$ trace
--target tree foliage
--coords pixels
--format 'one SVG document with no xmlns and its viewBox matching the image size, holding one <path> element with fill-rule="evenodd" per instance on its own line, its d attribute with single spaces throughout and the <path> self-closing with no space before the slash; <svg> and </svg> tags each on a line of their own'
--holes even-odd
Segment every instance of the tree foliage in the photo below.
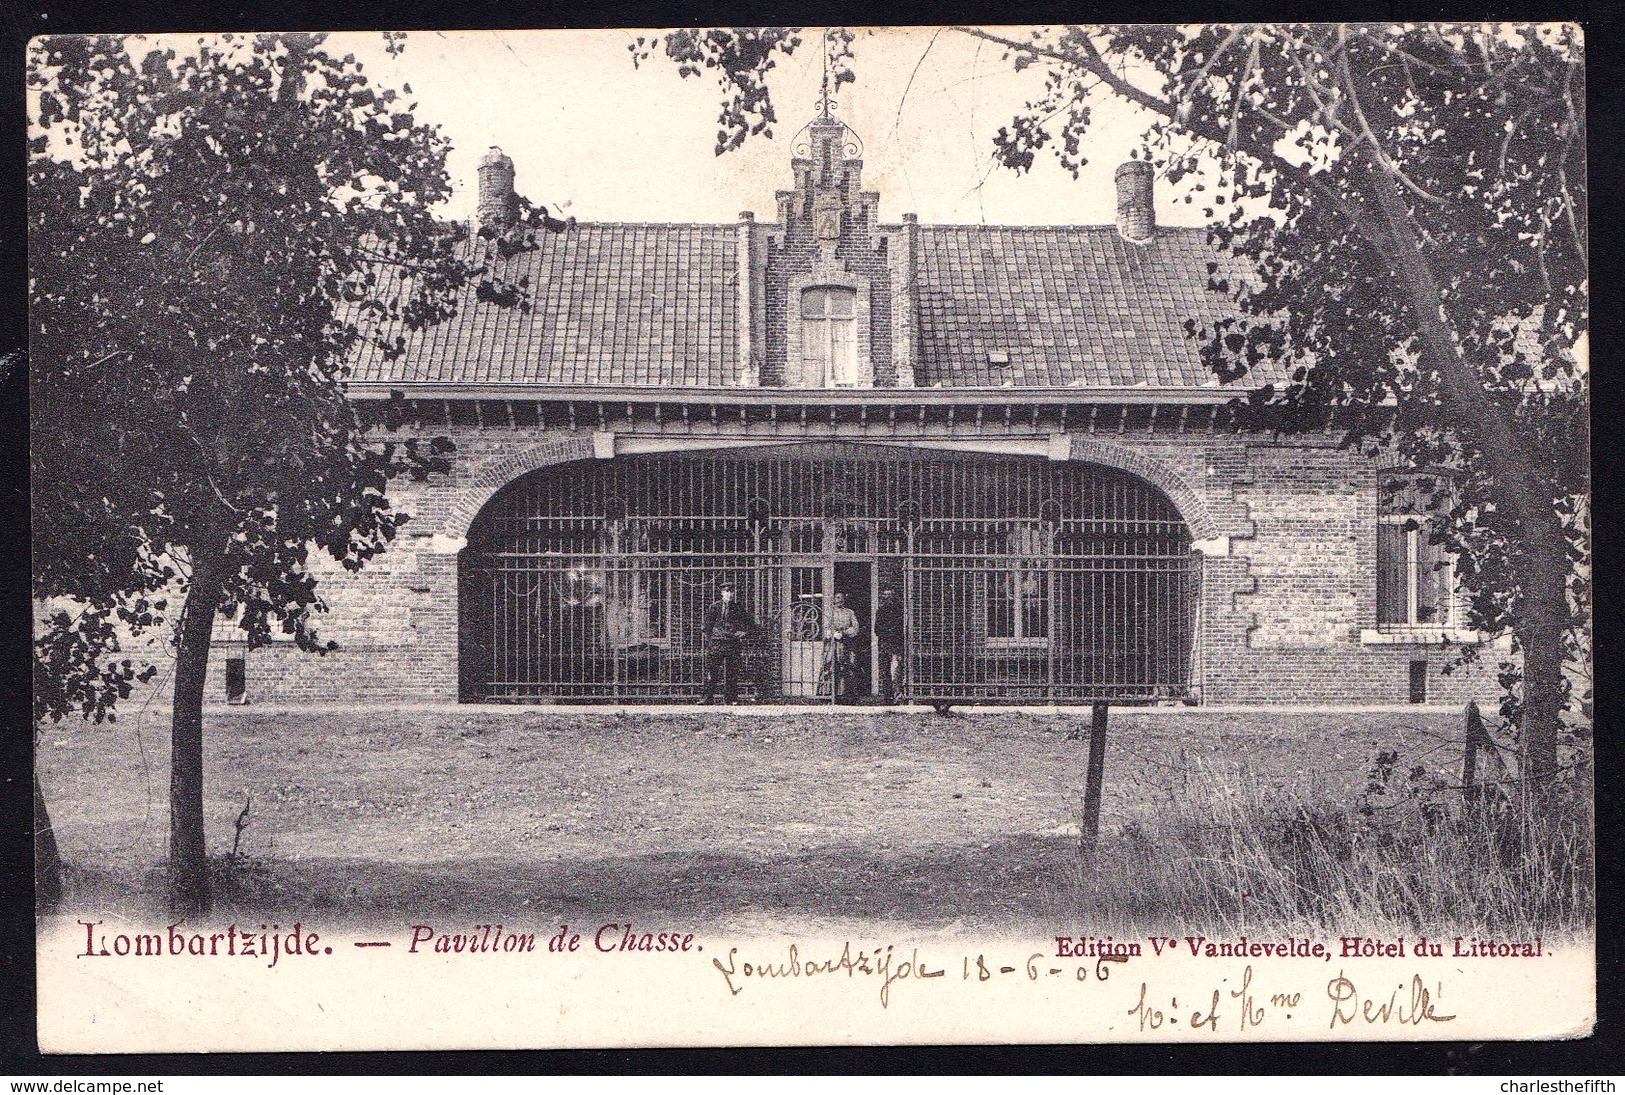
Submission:
<svg viewBox="0 0 1625 1095">
<path fill-rule="evenodd" d="M 1243 384 L 1262 361 L 1285 366 L 1288 384 L 1251 388 L 1242 421 L 1253 429 L 1300 433 L 1336 425 L 1349 443 L 1364 443 L 1398 466 L 1423 472 L 1434 538 L 1451 548 L 1471 630 L 1517 636 L 1524 662 L 1503 667 L 1509 721 L 1522 729 L 1531 775 L 1552 774 L 1558 713 L 1572 685 L 1561 664 L 1580 655 L 1589 629 L 1589 380 L 1583 360 L 1589 313 L 1586 219 L 1583 43 L 1575 26 L 1406 25 L 1063 28 L 1004 43 L 1012 59 L 1048 65 L 1048 86 L 1001 151 L 1019 167 L 1050 137 L 1044 118 L 1076 119 L 1070 104 L 1104 90 L 1150 111 L 1144 146 L 1158 168 L 1202 205 L 1215 247 L 1244 260 L 1245 275 L 1231 283 L 1213 263 L 1211 287 L 1235 301 L 1234 315 L 1191 332 L 1202 340 L 1204 360 L 1223 381 Z"/>
<path fill-rule="evenodd" d="M 422 477 L 449 466 L 449 441 L 374 442 L 344 394 L 345 364 L 362 338 L 398 354 L 403 332 L 445 319 L 470 278 L 489 296 L 523 295 L 485 268 L 462 228 L 436 219 L 433 207 L 449 194 L 445 137 L 415 115 L 409 89 L 376 89 L 354 57 L 330 54 L 318 35 L 221 36 L 157 50 L 121 37 L 54 36 L 33 42 L 30 57 L 29 227 L 34 549 L 33 591 L 44 615 L 35 643 L 35 717 L 108 716 L 153 666 L 118 656 L 123 639 L 159 630 L 177 649 L 171 859 L 186 859 L 195 891 L 202 868 L 200 698 L 216 610 L 235 618 L 252 648 L 280 633 L 310 652 L 332 648 L 318 634 L 317 556 L 355 571 L 386 547 L 406 518 L 386 501 L 385 482 L 395 473 Z M 196 910 L 208 897 L 193 891 L 179 905 Z"/>
<path fill-rule="evenodd" d="M 1084 161 L 1093 105 L 1110 96 L 1143 110 L 1143 152 L 1188 202 L 1200 202 L 1216 251 L 1209 286 L 1234 302 L 1228 318 L 1187 327 L 1217 377 L 1249 391 L 1237 404 L 1244 427 L 1281 433 L 1338 429 L 1346 443 L 1368 446 L 1395 466 L 1428 473 L 1432 534 L 1454 552 L 1471 630 L 1514 635 L 1520 659 L 1502 666 L 1507 722 L 1519 731 L 1529 777 L 1543 781 L 1556 772 L 1560 711 L 1571 698 L 1569 673 L 1589 656 L 1589 386 L 1584 349 L 1589 318 L 1583 44 L 1578 28 L 1566 25 L 1267 25 L 1044 27 L 1024 34 L 959 27 L 961 32 L 1000 46 L 1015 69 L 1042 68 L 1042 91 L 992 139 L 1001 162 L 1020 172 L 1050 152 L 1074 175 Z M 728 95 L 769 116 L 760 68 L 738 64 L 737 44 L 715 33 L 684 44 L 722 79 Z M 1265 362 L 1284 367 L 1289 383 L 1253 385 L 1249 377 Z"/>
<path fill-rule="evenodd" d="M 802 43 L 802 28 L 765 27 L 726 29 L 684 28 L 651 38 L 640 36 L 629 46 L 635 66 L 645 63 L 658 48 L 686 79 L 711 72 L 723 92 L 715 151 L 719 155 L 740 147 L 749 136 L 773 137 L 772 127 L 777 121 L 769 86 L 769 75 L 776 66 L 777 55 L 790 56 Z M 832 92 L 856 79 L 852 66 L 854 33 L 844 28 L 834 28 L 821 32 Z"/>
<path fill-rule="evenodd" d="M 103 714 L 128 687 L 128 675 L 103 671 L 95 688 L 68 693 L 83 652 L 108 647 L 114 624 L 141 633 L 169 616 L 168 592 L 196 549 L 226 550 L 241 565 L 227 590 L 252 641 L 266 641 L 275 620 L 306 648 L 318 647 L 311 616 L 320 607 L 307 566 L 311 546 L 354 568 L 383 548 L 398 523 L 382 496 L 386 474 L 404 455 L 367 444 L 336 380 L 362 313 L 387 311 L 420 324 L 442 315 L 461 275 L 452 237 L 426 208 L 446 193 L 443 141 L 393 92 L 374 94 L 356 62 L 333 59 L 307 42 L 272 39 L 200 41 L 196 53 L 152 52 L 136 62 L 120 38 L 63 37 L 37 42 L 30 73 L 37 109 L 30 151 L 30 263 L 36 597 L 71 597 L 89 607 L 72 626 L 60 610 L 42 640 L 40 715 Z M 380 263 L 412 264 L 424 274 L 408 298 L 379 299 Z M 341 316 L 332 305 L 341 300 L 358 305 Z"/>
</svg>

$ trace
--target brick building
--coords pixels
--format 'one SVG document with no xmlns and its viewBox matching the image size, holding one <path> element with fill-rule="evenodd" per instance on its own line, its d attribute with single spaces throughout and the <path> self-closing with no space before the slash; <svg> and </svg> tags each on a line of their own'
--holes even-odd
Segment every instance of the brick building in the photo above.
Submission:
<svg viewBox="0 0 1625 1095">
<path fill-rule="evenodd" d="M 393 505 L 414 515 L 398 544 L 355 577 L 336 572 L 322 582 L 339 651 L 319 660 L 279 644 L 250 653 L 221 631 L 215 699 L 510 702 L 692 700 L 701 682 L 700 615 L 723 580 L 735 582 L 758 624 L 747 655 L 746 689 L 759 698 L 830 699 L 828 605 L 838 592 L 866 623 L 883 586 L 900 591 L 907 615 L 907 692 L 918 699 L 1001 702 L 1371 703 L 1456 701 L 1485 688 L 1484 671 L 1441 673 L 1460 653 L 1449 574 L 1414 519 L 1380 511 L 1379 464 L 1322 436 L 1278 438 L 1240 433 L 1185 324 L 1217 315 L 1226 301 L 1205 289 L 1213 255 L 1202 229 L 1156 227 L 1151 166 L 1132 160 L 1117 170 L 1117 224 L 1073 227 L 935 226 L 882 220 L 878 193 L 862 189 L 861 144 L 845 125 L 824 114 L 798 137 L 774 224 L 580 224 L 506 260 L 535 296 L 529 312 L 469 300 L 455 319 L 413 338 L 398 359 L 370 353 L 357 360 L 351 395 L 363 403 L 403 395 L 416 433 L 455 440 L 452 473 L 393 487 Z M 494 149 L 480 165 L 480 219 L 500 236 L 515 209 L 513 163 Z M 865 628 L 850 648 L 860 693 L 875 686 L 877 661 Z"/>
</svg>

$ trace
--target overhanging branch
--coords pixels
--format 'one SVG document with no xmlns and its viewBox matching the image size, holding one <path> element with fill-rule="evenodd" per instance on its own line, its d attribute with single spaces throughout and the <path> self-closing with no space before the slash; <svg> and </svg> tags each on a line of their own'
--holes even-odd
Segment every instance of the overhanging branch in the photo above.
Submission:
<svg viewBox="0 0 1625 1095">
<path fill-rule="evenodd" d="M 1083 53 L 1074 55 L 1032 43 L 1024 43 L 974 27 L 955 26 L 956 31 L 1017 51 L 1065 65 L 1080 67 L 1093 74 L 1120 96 L 1163 117 L 1185 131 L 1221 147 L 1228 145 L 1228 134 L 1214 124 L 1192 117 L 1175 103 L 1143 90 L 1114 72 L 1087 38 L 1081 40 Z M 1364 213 L 1323 181 L 1314 177 L 1307 167 L 1291 163 L 1255 141 L 1241 141 L 1237 147 L 1256 160 L 1289 177 L 1337 211 L 1362 238 L 1380 249 L 1384 245 L 1380 231 L 1372 226 Z"/>
</svg>

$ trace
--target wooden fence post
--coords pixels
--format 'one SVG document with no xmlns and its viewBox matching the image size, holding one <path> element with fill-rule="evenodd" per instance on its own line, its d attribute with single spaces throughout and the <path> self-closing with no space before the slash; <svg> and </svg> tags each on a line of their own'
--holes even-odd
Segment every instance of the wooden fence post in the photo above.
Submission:
<svg viewBox="0 0 1625 1095">
<path fill-rule="evenodd" d="M 1481 797 L 1481 789 L 1477 783 L 1477 753 L 1481 742 L 1486 736 L 1479 708 L 1475 700 L 1469 700 L 1464 708 L 1465 742 L 1462 775 L 1463 800 L 1469 805 L 1477 804 Z"/>
<path fill-rule="evenodd" d="M 1100 806 L 1108 716 L 1108 705 L 1103 703 L 1093 704 L 1082 824 L 1080 834 L 1080 849 L 1086 858 L 1092 856 L 1098 843 Z"/>
</svg>

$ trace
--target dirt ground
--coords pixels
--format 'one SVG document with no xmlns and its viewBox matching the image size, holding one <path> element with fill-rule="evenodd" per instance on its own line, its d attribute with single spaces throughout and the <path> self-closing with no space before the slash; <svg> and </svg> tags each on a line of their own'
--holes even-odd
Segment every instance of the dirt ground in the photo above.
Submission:
<svg viewBox="0 0 1625 1095">
<path fill-rule="evenodd" d="M 418 914 L 586 919 L 602 913 L 763 927 L 793 922 L 901 921 L 927 926 L 1053 924 L 1077 875 L 1077 837 L 1087 746 L 1066 736 L 1081 725 L 1076 717 L 1015 713 L 938 716 L 930 712 L 845 711 L 813 714 L 550 712 L 544 708 L 273 712 L 215 709 L 207 715 L 206 813 L 211 854 L 230 851 L 239 814 L 250 806 L 240 848 L 248 862 L 220 887 L 221 906 L 371 921 Z M 1316 792 L 1337 802 L 1354 798 L 1377 750 L 1399 748 L 1410 762 L 1450 770 L 1459 715 L 1430 708 L 1401 713 L 1236 713 L 1116 709 L 1111 717 L 1102 813 L 1106 830 L 1237 779 Z M 167 828 L 167 721 L 159 710 L 106 727 L 53 726 L 40 739 L 42 784 L 69 873 L 69 905 L 149 909 Z"/>
</svg>

